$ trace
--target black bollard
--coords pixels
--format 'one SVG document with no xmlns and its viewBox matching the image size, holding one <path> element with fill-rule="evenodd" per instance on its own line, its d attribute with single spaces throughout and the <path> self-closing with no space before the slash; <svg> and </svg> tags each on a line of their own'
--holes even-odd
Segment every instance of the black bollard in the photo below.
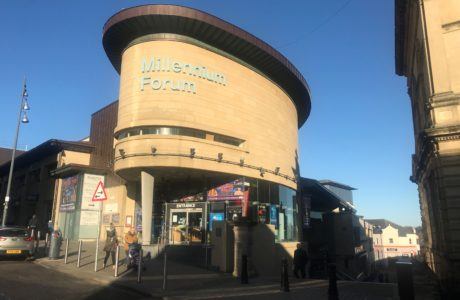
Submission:
<svg viewBox="0 0 460 300">
<path fill-rule="evenodd" d="M 248 272 L 247 255 L 242 255 L 241 272 L 241 284 L 248 284 Z"/>
<path fill-rule="evenodd" d="M 283 258 L 281 264 L 281 290 L 285 292 L 289 292 L 290 291 L 289 284 L 288 264 L 288 263 L 287 259 Z"/>
<path fill-rule="evenodd" d="M 143 253 L 143 249 L 140 249 L 139 255 L 139 259 L 137 269 L 137 283 L 141 283 L 142 277 L 141 279 L 142 265 Z"/>
<path fill-rule="evenodd" d="M 336 265 L 331 263 L 331 264 L 328 265 L 329 285 L 328 290 L 328 300 L 338 300 L 339 298 L 337 284 Z"/>
<path fill-rule="evenodd" d="M 413 278 L 412 269 L 412 262 L 399 261 L 396 263 L 397 275 L 398 287 L 399 295 L 401 300 L 413 300 L 414 298 Z"/>
</svg>

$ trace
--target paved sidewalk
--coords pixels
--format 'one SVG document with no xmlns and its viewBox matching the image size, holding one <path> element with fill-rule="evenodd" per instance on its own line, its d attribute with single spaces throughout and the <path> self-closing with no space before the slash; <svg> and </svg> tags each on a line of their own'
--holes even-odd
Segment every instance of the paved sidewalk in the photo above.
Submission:
<svg viewBox="0 0 460 300">
<path fill-rule="evenodd" d="M 197 257 L 195 261 L 189 264 L 176 261 L 172 258 L 167 260 L 168 271 L 167 290 L 163 291 L 163 256 L 151 260 L 146 263 L 146 270 L 142 272 L 142 282 L 138 285 L 136 272 L 126 270 L 125 264 L 119 265 L 120 276 L 115 278 L 112 266 L 102 269 L 103 254 L 101 250 L 98 259 L 98 272 L 94 272 L 95 242 L 84 242 L 80 269 L 76 267 L 78 243 L 74 242 L 70 244 L 68 264 L 64 264 L 63 258 L 56 260 L 50 260 L 46 258 L 39 258 L 34 262 L 47 268 L 66 273 L 88 282 L 100 284 L 102 288 L 115 288 L 128 290 L 145 298 L 161 298 L 165 300 L 182 299 L 265 299 L 327 299 L 328 282 L 324 280 L 296 280 L 291 278 L 291 291 L 288 293 L 280 291 L 279 277 L 250 278 L 249 284 L 243 285 L 229 274 L 210 271 L 198 265 L 202 258 Z M 338 282 L 340 299 L 397 299 L 397 292 L 396 285 L 392 284 L 349 282 Z M 120 262 L 124 255 L 124 251 L 120 251 Z M 93 299 L 97 299 L 98 295 L 94 295 Z"/>
</svg>

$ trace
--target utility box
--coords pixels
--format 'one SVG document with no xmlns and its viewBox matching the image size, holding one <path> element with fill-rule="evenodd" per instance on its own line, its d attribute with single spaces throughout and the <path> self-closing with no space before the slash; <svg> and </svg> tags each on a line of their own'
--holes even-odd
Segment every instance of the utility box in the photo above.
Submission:
<svg viewBox="0 0 460 300">
<path fill-rule="evenodd" d="M 211 265 L 219 269 L 219 271 L 226 272 L 233 272 L 234 258 L 234 240 L 233 227 L 226 221 L 213 221 L 212 225 L 211 238 L 212 249 L 211 260 Z"/>
</svg>

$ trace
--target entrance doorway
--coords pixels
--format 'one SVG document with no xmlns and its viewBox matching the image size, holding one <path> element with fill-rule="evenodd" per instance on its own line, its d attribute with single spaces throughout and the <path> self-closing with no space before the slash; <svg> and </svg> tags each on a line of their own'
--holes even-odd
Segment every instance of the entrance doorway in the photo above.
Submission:
<svg viewBox="0 0 460 300">
<path fill-rule="evenodd" d="M 182 244 L 203 243 L 204 237 L 204 230 L 205 226 L 204 221 L 204 214 L 203 207 L 186 207 L 182 208 L 178 204 L 175 208 L 170 208 L 169 211 L 169 244 Z"/>
</svg>

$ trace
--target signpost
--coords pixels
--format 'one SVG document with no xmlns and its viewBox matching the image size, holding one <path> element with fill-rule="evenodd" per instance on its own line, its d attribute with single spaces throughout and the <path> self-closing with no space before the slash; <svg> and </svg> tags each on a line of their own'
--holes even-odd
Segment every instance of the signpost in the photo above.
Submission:
<svg viewBox="0 0 460 300">
<path fill-rule="evenodd" d="M 107 194 L 103 183 L 101 179 L 97 186 L 92 198 L 92 202 L 96 202 L 103 201 L 107 200 Z M 99 218 L 96 242 L 95 264 L 94 271 L 97 272 L 97 266 L 99 247 L 100 231 L 102 215 L 102 205 L 99 205 Z"/>
</svg>

